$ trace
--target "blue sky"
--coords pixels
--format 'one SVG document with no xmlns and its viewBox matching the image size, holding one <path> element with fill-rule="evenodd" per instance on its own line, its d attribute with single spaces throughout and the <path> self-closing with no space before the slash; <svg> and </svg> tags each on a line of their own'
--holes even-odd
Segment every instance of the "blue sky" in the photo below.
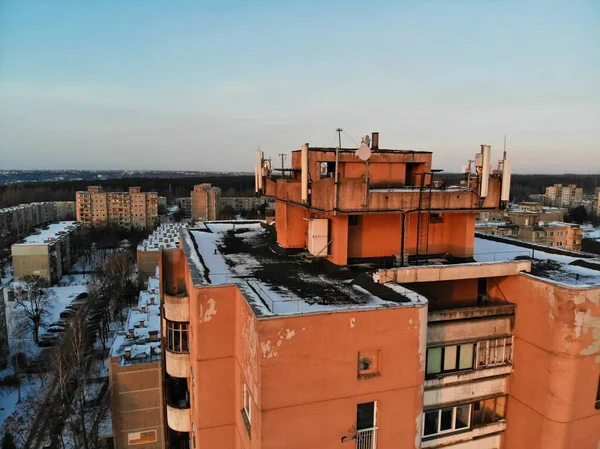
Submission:
<svg viewBox="0 0 600 449">
<path fill-rule="evenodd" d="M 491 144 L 494 158 L 500 158 L 504 133 L 508 135 L 508 149 L 516 172 L 600 172 L 600 1 L 527 1 L 445 0 L 433 1 L 176 1 L 128 0 L 110 1 L 4 0 L 0 2 L 0 168 L 118 168 L 139 169 L 252 170 L 257 145 L 272 157 L 308 142 L 314 146 L 334 144 L 335 127 L 342 127 L 357 142 L 363 134 L 380 131 L 380 147 L 434 150 L 434 166 L 454 172 L 485 143 Z M 354 145 L 345 136 L 344 145 Z"/>
</svg>

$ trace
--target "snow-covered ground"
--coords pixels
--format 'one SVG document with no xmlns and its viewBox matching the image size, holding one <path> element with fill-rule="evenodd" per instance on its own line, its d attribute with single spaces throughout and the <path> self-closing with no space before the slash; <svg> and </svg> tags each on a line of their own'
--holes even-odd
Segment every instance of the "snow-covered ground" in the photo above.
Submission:
<svg viewBox="0 0 600 449">
<path fill-rule="evenodd" d="M 600 227 L 594 227 L 590 224 L 586 224 L 582 226 L 583 233 L 583 237 L 588 239 L 599 240 L 600 240 Z"/>
</svg>

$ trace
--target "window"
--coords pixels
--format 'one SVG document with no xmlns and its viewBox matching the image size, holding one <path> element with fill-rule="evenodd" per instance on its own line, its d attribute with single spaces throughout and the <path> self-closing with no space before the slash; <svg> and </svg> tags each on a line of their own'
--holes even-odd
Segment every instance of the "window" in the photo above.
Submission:
<svg viewBox="0 0 600 449">
<path fill-rule="evenodd" d="M 348 218 L 348 225 L 351 226 L 357 226 L 359 222 L 359 216 L 357 215 L 349 215 Z"/>
<path fill-rule="evenodd" d="M 426 437 L 470 428 L 471 404 L 463 404 L 456 406 L 425 411 L 423 421 L 423 436 Z"/>
<path fill-rule="evenodd" d="M 508 364 L 512 363 L 512 337 L 504 337 L 495 339 L 477 342 L 477 358 L 476 367 L 481 368 Z"/>
<path fill-rule="evenodd" d="M 506 410 L 507 396 L 502 396 L 498 397 L 492 398 L 477 401 L 473 403 L 473 411 L 472 426 L 478 426 L 488 424 L 504 419 L 506 415 Z"/>
<path fill-rule="evenodd" d="M 600 410 L 600 377 L 599 375 L 598 382 L 598 387 L 596 397 L 595 408 Z"/>
<path fill-rule="evenodd" d="M 319 166 L 320 168 L 320 179 L 328 178 L 330 177 L 334 177 L 335 173 L 335 162 L 320 162 Z"/>
<path fill-rule="evenodd" d="M 251 436 L 251 405 L 250 392 L 246 384 L 243 382 L 243 407 L 241 411 L 244 422 L 249 436 Z"/>
<path fill-rule="evenodd" d="M 380 351 L 362 351 L 358 353 L 358 378 L 367 378 L 377 376 L 379 375 Z"/>
<path fill-rule="evenodd" d="M 172 352 L 183 353 L 189 353 L 188 336 L 188 323 L 182 323 L 167 321 L 167 344 L 166 349 Z"/>
<path fill-rule="evenodd" d="M 458 371 L 472 369 L 475 344 L 473 342 L 459 345 L 452 345 L 441 347 L 428 348 L 427 354 L 426 375 L 432 375 Z"/>
<path fill-rule="evenodd" d="M 369 402 L 367 403 L 357 404 L 356 421 L 356 435 L 355 437 L 356 443 L 355 449 L 374 449 L 376 442 L 376 434 L 377 430 L 376 423 L 376 402 Z"/>
</svg>

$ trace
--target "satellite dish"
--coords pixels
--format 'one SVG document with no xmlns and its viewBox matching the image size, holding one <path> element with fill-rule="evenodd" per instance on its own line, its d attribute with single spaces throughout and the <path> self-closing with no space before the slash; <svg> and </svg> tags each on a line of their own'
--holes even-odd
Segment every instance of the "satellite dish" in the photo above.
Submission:
<svg viewBox="0 0 600 449">
<path fill-rule="evenodd" d="M 363 161 L 366 161 L 370 159 L 371 155 L 371 150 L 368 145 L 367 145 L 363 143 L 360 146 L 356 151 L 355 153 L 357 157 Z"/>
</svg>

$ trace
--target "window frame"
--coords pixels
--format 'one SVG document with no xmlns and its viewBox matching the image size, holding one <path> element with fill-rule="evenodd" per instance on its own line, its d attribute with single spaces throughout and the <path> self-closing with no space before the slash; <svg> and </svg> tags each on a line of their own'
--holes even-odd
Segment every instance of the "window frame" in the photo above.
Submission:
<svg viewBox="0 0 600 449">
<path fill-rule="evenodd" d="M 477 342 L 462 342 L 464 343 L 459 343 L 441 346 L 436 346 L 428 347 L 426 351 L 426 359 L 425 368 L 426 378 L 433 378 L 437 376 L 444 375 L 452 373 L 469 371 L 475 369 L 475 365 Z M 439 372 L 429 372 L 429 351 L 433 349 L 441 349 L 440 370 Z M 466 368 L 460 368 L 461 352 L 461 346 L 472 345 L 473 349 L 471 360 L 471 366 Z M 456 353 L 454 357 L 455 368 L 449 369 L 445 369 L 445 363 L 446 349 L 452 347 L 456 347 Z"/>
<path fill-rule="evenodd" d="M 493 424 L 506 419 L 507 410 L 508 406 L 508 394 L 503 394 L 505 395 L 501 395 L 490 397 L 482 398 L 471 402 L 472 405 L 471 410 L 471 422 L 470 424 L 471 428 L 476 428 Z M 504 414 L 499 419 L 495 419 L 489 422 L 483 422 L 485 417 L 485 413 L 482 413 L 482 418 L 481 422 L 475 423 L 474 411 L 474 407 L 476 403 L 492 400 L 494 401 L 493 416 L 492 414 L 493 419 L 497 415 L 498 405 L 498 399 L 504 398 L 505 402 L 504 407 Z"/>
<path fill-rule="evenodd" d="M 467 431 L 472 429 L 472 419 L 473 403 L 469 402 L 469 403 L 456 404 L 456 405 L 426 410 L 423 411 L 422 436 L 423 439 L 434 439 L 440 435 L 459 432 Z M 437 412 L 437 432 L 425 435 L 425 423 L 426 415 L 434 412 Z M 457 409 L 468 405 L 468 410 L 467 427 L 456 428 Z M 452 410 L 452 424 L 451 429 L 441 430 L 442 424 L 442 411 Z"/>
<path fill-rule="evenodd" d="M 166 320 L 166 350 L 167 350 L 173 353 L 180 353 L 184 354 L 190 352 L 189 343 L 189 322 L 178 322 Z M 179 349 L 177 349 L 177 341 L 179 344 Z"/>
</svg>

